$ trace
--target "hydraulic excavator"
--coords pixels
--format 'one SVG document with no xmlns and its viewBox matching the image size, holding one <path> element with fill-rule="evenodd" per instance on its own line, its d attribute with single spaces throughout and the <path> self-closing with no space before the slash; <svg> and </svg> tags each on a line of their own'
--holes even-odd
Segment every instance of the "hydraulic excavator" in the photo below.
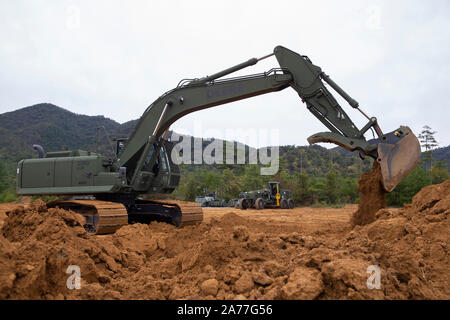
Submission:
<svg viewBox="0 0 450 320">
<path fill-rule="evenodd" d="M 359 104 L 342 89 L 319 67 L 313 64 L 309 58 L 278 45 L 272 53 L 261 58 L 254 58 L 230 68 L 206 77 L 181 80 L 177 87 L 162 95 L 146 109 L 129 138 L 117 141 L 117 154 L 112 160 L 96 153 L 80 150 L 45 152 L 41 146 L 33 145 L 39 154 L 37 158 L 21 160 L 17 168 L 16 191 L 18 195 L 57 195 L 70 196 L 71 200 L 60 200 L 48 203 L 47 207 L 58 207 L 77 211 L 87 219 L 85 227 L 88 232 L 99 234 L 111 233 L 125 224 L 135 222 L 164 221 L 180 226 L 202 222 L 203 216 L 201 207 L 195 203 L 165 200 L 145 200 L 142 195 L 170 193 L 179 185 L 180 169 L 171 159 L 172 143 L 166 140 L 169 127 L 178 119 L 192 112 L 255 96 L 278 91 L 290 87 L 296 91 L 310 112 L 326 126 L 329 131 L 315 134 L 308 138 L 308 143 L 328 142 L 336 144 L 348 150 L 359 152 L 360 157 L 371 157 L 380 163 L 382 171 L 382 186 L 389 192 L 418 164 L 420 156 L 420 146 L 417 138 L 407 126 L 401 126 L 390 133 L 383 133 L 375 117 L 369 117 L 359 108 Z M 224 79 L 219 79 L 274 55 L 280 66 L 263 73 Z M 350 106 L 359 110 L 369 120 L 363 128 L 358 129 L 328 89 L 325 83 L 346 100 Z M 369 130 L 375 130 L 377 139 L 366 140 L 364 134 Z"/>
</svg>

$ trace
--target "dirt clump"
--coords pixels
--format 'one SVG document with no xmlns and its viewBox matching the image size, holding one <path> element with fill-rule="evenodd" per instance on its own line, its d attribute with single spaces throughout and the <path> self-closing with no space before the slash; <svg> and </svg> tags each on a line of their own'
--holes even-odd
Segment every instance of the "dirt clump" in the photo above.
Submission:
<svg viewBox="0 0 450 320">
<path fill-rule="evenodd" d="M 381 183 L 382 179 L 381 168 L 379 163 L 375 160 L 373 163 L 372 170 L 368 173 L 363 173 L 358 182 L 358 190 L 360 198 L 359 202 L 358 209 L 353 215 L 351 221 L 353 225 L 366 225 L 376 220 L 376 212 L 386 207 L 386 193 Z"/>
<path fill-rule="evenodd" d="M 297 267 L 289 276 L 287 283 L 281 288 L 280 294 L 281 298 L 290 300 L 297 299 L 306 299 L 310 300 L 318 297 L 323 291 L 324 287 L 321 274 L 318 270 L 313 269 L 304 267 Z"/>
<path fill-rule="evenodd" d="M 216 296 L 218 290 L 219 282 L 215 279 L 212 278 L 212 279 L 205 280 L 200 286 L 204 294 L 208 296 Z"/>
</svg>

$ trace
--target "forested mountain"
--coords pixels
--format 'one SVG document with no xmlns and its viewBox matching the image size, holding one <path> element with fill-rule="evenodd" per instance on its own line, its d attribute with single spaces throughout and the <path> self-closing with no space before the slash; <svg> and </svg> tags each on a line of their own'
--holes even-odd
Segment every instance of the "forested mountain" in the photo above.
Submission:
<svg viewBox="0 0 450 320">
<path fill-rule="evenodd" d="M 41 144 L 46 151 L 54 151 L 66 147 L 70 149 L 82 149 L 93 151 L 97 150 L 96 139 L 98 133 L 98 150 L 103 154 L 111 156 L 112 150 L 110 143 L 115 138 L 129 136 L 137 123 L 135 120 L 120 124 L 103 116 L 89 116 L 76 114 L 52 104 L 39 104 L 0 115 L 0 160 L 14 163 L 24 158 L 35 156 L 35 152 L 32 148 L 32 144 Z M 330 161 L 336 164 L 345 171 L 356 174 L 362 168 L 358 165 L 359 161 L 352 153 L 352 157 L 343 157 L 341 153 L 335 150 L 330 150 L 317 146 L 308 147 L 282 146 L 280 150 L 280 157 L 284 159 L 288 170 L 293 171 L 303 171 L 313 174 L 322 174 L 326 171 Z M 212 141 L 202 140 L 202 144 L 205 148 Z M 195 137 L 191 137 L 193 146 Z M 248 156 L 248 145 L 245 150 Z"/>
<path fill-rule="evenodd" d="M 322 198 L 326 197 L 326 184 L 335 183 L 335 188 L 348 189 L 347 194 L 353 202 L 357 196 L 356 182 L 361 172 L 370 170 L 371 160 L 361 161 L 357 154 L 349 152 L 341 148 L 326 149 L 320 146 L 279 146 L 281 171 L 275 176 L 261 177 L 256 166 L 219 164 L 213 165 L 182 165 L 182 182 L 175 195 L 182 198 L 190 198 L 197 193 L 212 189 L 222 188 L 227 190 L 218 194 L 230 198 L 236 195 L 241 189 L 260 188 L 266 181 L 275 179 L 284 181 L 287 186 L 295 189 L 301 177 L 310 177 L 308 193 L 304 190 L 299 193 L 299 197 L 312 193 L 323 193 Z M 45 103 L 24 108 L 11 112 L 0 114 L 0 172 L 3 176 L 0 186 L 0 194 L 6 187 L 12 190 L 16 163 L 22 158 L 36 157 L 36 153 L 32 148 L 32 144 L 40 144 L 48 151 L 55 151 L 65 147 L 69 149 L 82 149 L 90 151 L 98 151 L 102 154 L 111 158 L 114 154 L 113 139 L 130 135 L 138 121 L 134 120 L 121 124 L 103 116 L 89 116 L 77 114 L 51 104 Z M 450 146 L 433 150 L 433 158 L 441 161 L 437 169 L 441 175 L 447 171 L 450 160 Z M 203 150 L 211 141 L 203 140 L 202 144 Z M 193 148 L 193 141 L 200 138 L 186 137 L 191 139 Z M 246 146 L 246 159 L 250 149 Z M 422 185 L 426 179 L 422 177 Z"/>
<path fill-rule="evenodd" d="M 39 104 L 11 112 L 0 114 L 0 157 L 7 160 L 16 161 L 33 153 L 32 144 L 41 144 L 46 150 L 51 151 L 57 150 L 64 146 L 75 149 L 80 148 L 88 148 L 95 144 L 96 128 L 100 126 L 105 127 L 110 132 L 121 126 L 120 124 L 103 116 L 89 116 L 76 114 L 64 109 L 51 104 Z"/>
</svg>

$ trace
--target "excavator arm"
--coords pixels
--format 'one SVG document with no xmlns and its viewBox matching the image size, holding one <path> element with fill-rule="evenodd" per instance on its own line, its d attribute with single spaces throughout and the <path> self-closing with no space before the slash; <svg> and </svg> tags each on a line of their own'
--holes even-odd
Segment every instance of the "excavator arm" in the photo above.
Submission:
<svg viewBox="0 0 450 320">
<path fill-rule="evenodd" d="M 316 134 L 308 138 L 309 143 L 326 142 L 334 143 L 351 151 L 359 151 L 361 158 L 367 155 L 380 162 L 383 176 L 383 187 L 389 192 L 418 164 L 420 157 L 420 146 L 418 140 L 408 127 L 401 127 L 387 134 L 383 134 L 375 118 L 368 118 L 368 122 L 362 129 L 358 129 L 324 84 L 325 82 L 347 101 L 352 107 L 361 111 L 358 102 L 353 99 L 317 66 L 312 63 L 310 59 L 278 45 L 271 54 L 259 59 L 254 58 L 235 66 L 204 78 L 183 80 L 176 88 L 164 94 L 148 107 L 116 160 L 118 167 L 126 168 L 128 184 L 136 190 L 140 184 L 144 163 L 152 165 L 157 160 L 158 152 L 150 152 L 153 147 L 175 121 L 187 114 L 204 109 L 239 100 L 271 92 L 279 91 L 289 87 L 296 91 L 311 113 L 319 119 L 330 131 Z M 274 54 L 280 66 L 265 73 L 226 79 L 218 79 L 224 76 L 255 64 L 259 61 Z M 379 137 L 368 142 L 363 135 L 370 129 L 374 129 Z"/>
<path fill-rule="evenodd" d="M 119 156 L 120 165 L 128 168 L 128 170 L 135 164 L 142 153 L 144 147 L 149 144 L 149 139 L 153 138 L 158 139 L 178 119 L 190 113 L 204 109 L 263 94 L 270 92 L 279 91 L 289 86 L 292 79 L 291 75 L 283 72 L 279 69 L 274 69 L 266 73 L 232 79 L 203 83 L 197 83 L 192 81 L 187 84 L 178 86 L 178 87 L 166 93 L 149 106 L 142 116 Z"/>
</svg>

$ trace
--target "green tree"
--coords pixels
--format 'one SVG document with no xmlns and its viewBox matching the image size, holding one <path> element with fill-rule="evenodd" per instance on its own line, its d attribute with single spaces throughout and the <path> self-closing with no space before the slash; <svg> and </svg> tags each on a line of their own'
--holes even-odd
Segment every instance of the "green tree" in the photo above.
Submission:
<svg viewBox="0 0 450 320">
<path fill-rule="evenodd" d="M 397 186 L 392 192 L 388 194 L 387 199 L 388 205 L 395 205 L 400 206 L 406 203 L 411 203 L 412 197 L 424 187 L 430 184 L 430 181 L 425 170 L 421 166 L 417 166 L 401 183 L 397 185 Z"/>
<path fill-rule="evenodd" d="M 209 172 L 205 170 L 202 170 L 202 185 L 201 183 L 202 189 L 206 192 L 216 191 L 218 190 L 220 185 L 221 185 L 221 175 L 215 172 Z"/>
<path fill-rule="evenodd" d="M 325 192 L 327 199 L 329 203 L 334 204 L 338 202 L 339 200 L 340 191 L 339 184 L 339 175 L 338 171 L 333 168 L 334 169 L 330 170 L 326 176 L 325 185 Z"/>
<path fill-rule="evenodd" d="M 438 144 L 438 143 L 434 136 L 437 132 L 432 130 L 428 125 L 424 125 L 422 131 L 418 136 L 419 139 L 422 147 L 425 148 L 425 152 L 426 160 L 429 160 L 429 170 L 433 169 L 432 168 L 432 150 L 439 145 Z"/>
<path fill-rule="evenodd" d="M 295 181 L 292 195 L 295 202 L 300 203 L 304 200 L 304 198 L 311 196 L 310 189 L 310 180 L 309 176 L 305 173 L 296 173 L 294 177 L 294 181 Z"/>
<path fill-rule="evenodd" d="M 7 174 L 5 166 L 1 160 L 0 163 L 0 193 L 1 193 L 7 189 Z"/>
<path fill-rule="evenodd" d="M 264 185 L 263 175 L 262 177 L 260 174 L 260 169 L 258 165 L 248 165 L 245 169 L 244 175 L 242 177 L 242 187 L 244 191 L 256 190 L 261 189 Z"/>
<path fill-rule="evenodd" d="M 227 200 L 238 197 L 240 191 L 240 187 L 237 179 L 232 170 L 228 169 L 223 170 L 222 175 L 222 181 L 221 185 L 219 189 L 220 191 L 218 194 L 218 196 L 223 198 Z"/>
<path fill-rule="evenodd" d="M 189 178 L 185 186 L 184 187 L 184 200 L 187 201 L 194 201 L 196 196 L 197 196 L 198 190 L 198 185 L 193 177 Z"/>
<path fill-rule="evenodd" d="M 433 167 L 430 171 L 432 184 L 438 184 L 443 182 L 448 179 L 449 179 L 449 173 L 446 167 L 446 162 L 444 161 L 437 161 Z"/>
<path fill-rule="evenodd" d="M 9 202 L 13 201 L 18 198 L 17 197 L 14 190 L 14 176 L 10 173 L 12 172 L 8 172 L 8 168 L 3 161 L 0 161 L 0 202 Z"/>
<path fill-rule="evenodd" d="M 341 194 L 342 192 L 344 202 L 349 203 L 355 203 L 357 198 L 358 198 L 358 179 L 354 178 L 347 177 L 343 179 L 341 189 Z"/>
<path fill-rule="evenodd" d="M 309 192 L 310 190 L 312 196 L 317 196 L 319 201 L 327 201 L 326 188 L 326 183 L 325 178 L 321 177 L 312 177 L 311 179 L 311 183 L 309 188 Z"/>
</svg>

